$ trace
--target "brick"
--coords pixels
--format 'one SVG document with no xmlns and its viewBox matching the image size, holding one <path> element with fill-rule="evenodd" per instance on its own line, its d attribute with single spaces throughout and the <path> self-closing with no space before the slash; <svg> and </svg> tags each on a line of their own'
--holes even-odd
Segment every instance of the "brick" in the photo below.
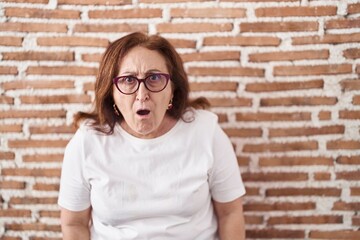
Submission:
<svg viewBox="0 0 360 240">
<path fill-rule="evenodd" d="M 246 224 L 262 224 L 264 221 L 264 217 L 260 216 L 253 216 L 245 215 L 244 218 L 245 216 L 245 220 Z"/>
<path fill-rule="evenodd" d="M 20 124 L 0 124 L 0 132 L 4 133 L 15 132 L 22 132 L 22 125 Z"/>
<path fill-rule="evenodd" d="M 211 52 L 205 52 L 185 53 L 180 55 L 184 63 L 185 62 L 189 62 L 208 61 L 227 61 L 225 60 L 232 61 L 238 61 L 239 63 L 240 57 L 240 52 L 236 51 L 215 51 Z"/>
<path fill-rule="evenodd" d="M 334 203 L 332 210 L 339 211 L 360 211 L 360 202 L 348 202 L 338 201 Z"/>
<path fill-rule="evenodd" d="M 333 20 L 329 20 L 326 22 L 325 23 L 325 29 L 341 29 L 354 28 L 358 28 L 360 27 L 360 23 L 359 19 L 335 19 Z"/>
<path fill-rule="evenodd" d="M 252 211 L 258 211 L 262 212 L 267 211 L 290 211 L 311 210 L 315 210 L 316 208 L 316 203 L 312 202 L 279 202 L 271 203 L 255 202 L 252 202 L 244 204 L 244 210 L 245 212 Z"/>
<path fill-rule="evenodd" d="M 22 238 L 20 237 L 15 237 L 7 236 L 3 235 L 1 239 L 2 240 L 22 240 Z M 18 0 L 12 0 L 15 1 L 20 1 Z M 9 0 L 5 0 L 7 1 Z"/>
<path fill-rule="evenodd" d="M 243 152 L 249 153 L 262 152 L 279 152 L 298 151 L 302 151 L 317 150 L 318 148 L 318 143 L 315 141 L 309 141 L 305 142 L 296 142 L 276 143 L 252 144 L 245 144 L 243 148 Z"/>
<path fill-rule="evenodd" d="M 33 190 L 42 191 L 59 191 L 59 184 L 47 184 L 41 183 L 37 183 L 33 185 Z"/>
<path fill-rule="evenodd" d="M 252 104 L 252 100 L 249 98 L 208 98 L 209 101 L 212 107 L 228 107 L 245 106 L 251 106 Z"/>
<path fill-rule="evenodd" d="M 309 233 L 309 237 L 312 239 L 328 239 L 326 240 L 333 239 L 360 239 L 360 231 L 343 230 L 327 231 L 311 230 Z"/>
<path fill-rule="evenodd" d="M 59 126 L 50 126 L 42 125 L 40 126 L 30 126 L 29 129 L 30 134 L 52 134 L 71 133 L 75 133 L 75 129 L 76 130 L 74 126 L 63 125 Z"/>
<path fill-rule="evenodd" d="M 124 32 L 136 32 L 138 31 L 147 33 L 148 29 L 147 25 L 143 24 L 133 24 L 124 23 L 120 24 L 76 24 L 74 27 L 74 32 L 86 33 L 91 32 L 117 32 L 115 33 Z"/>
<path fill-rule="evenodd" d="M 212 23 L 160 23 L 156 25 L 157 32 L 162 33 L 191 33 L 212 32 L 229 32 L 233 30 L 233 25 L 230 23 L 218 23 L 220 24 Z"/>
<path fill-rule="evenodd" d="M 48 218 L 55 218 L 59 219 L 60 217 L 60 211 L 56 211 L 44 210 L 40 210 L 39 213 L 40 217 L 45 218 L 45 217 Z"/>
<path fill-rule="evenodd" d="M 353 97 L 352 104 L 355 105 L 360 105 L 360 95 L 356 95 Z"/>
<path fill-rule="evenodd" d="M 276 37 L 263 37 L 265 36 L 251 37 L 239 36 L 237 37 L 205 37 L 203 43 L 204 46 L 216 46 L 220 45 L 229 46 L 276 46 L 280 45 L 281 41 L 280 38 Z"/>
<path fill-rule="evenodd" d="M 6 104 L 13 105 L 14 103 L 14 99 L 13 97 L 5 96 L 1 96 L 0 94 L 0 104 Z"/>
<path fill-rule="evenodd" d="M 34 52 L 30 51 L 32 52 L 4 52 L 3 55 L 3 60 L 25 61 L 31 60 L 34 61 L 73 61 L 75 60 L 73 52 Z"/>
<path fill-rule="evenodd" d="M 259 128 L 227 128 L 223 130 L 225 131 L 225 133 L 230 137 L 239 137 L 246 138 L 257 137 L 261 137 L 262 135 L 262 130 Z"/>
<path fill-rule="evenodd" d="M 343 223 L 343 217 L 341 216 L 323 215 L 319 216 L 314 215 L 310 216 L 295 216 L 297 217 L 282 216 L 270 217 L 267 221 L 269 225 L 284 224 L 338 224 Z"/>
<path fill-rule="evenodd" d="M 54 225 L 42 223 L 6 223 L 5 225 L 5 229 L 8 231 L 46 231 L 57 232 L 61 232 L 61 226 L 59 225 Z"/>
<path fill-rule="evenodd" d="M 23 197 L 11 197 L 9 201 L 10 206 L 15 205 L 27 205 L 46 204 L 57 204 L 57 197 L 30 197 L 27 196 Z"/>
<path fill-rule="evenodd" d="M 324 85 L 324 81 L 322 80 L 312 80 L 308 81 L 288 82 L 274 82 L 254 83 L 250 83 L 246 84 L 245 89 L 248 92 L 264 92 L 285 91 L 299 90 L 312 89 L 322 89 Z"/>
<path fill-rule="evenodd" d="M 236 92 L 238 87 L 238 83 L 236 82 L 192 82 L 191 81 L 190 86 L 191 91 L 227 91 Z"/>
<path fill-rule="evenodd" d="M 260 189 L 257 187 L 246 187 L 246 192 L 247 196 L 259 196 L 260 194 Z"/>
<path fill-rule="evenodd" d="M 133 2 L 130 0 L 105 0 L 107 1 L 101 0 L 59 0 L 57 1 L 59 5 L 98 5 L 125 5 L 130 4 Z"/>
<path fill-rule="evenodd" d="M 95 76 L 97 72 L 97 68 L 93 67 L 70 66 L 69 66 L 31 66 L 27 68 L 26 74 L 29 75 L 67 75 L 76 76 L 91 75 Z"/>
<path fill-rule="evenodd" d="M 21 181 L 14 181 L 11 180 L 7 181 L 0 181 L 0 189 L 25 189 L 26 187 L 26 183 Z"/>
<path fill-rule="evenodd" d="M 282 113 L 278 112 L 257 112 L 255 113 L 248 112 L 244 113 L 236 113 L 235 118 L 236 116 L 236 121 L 249 121 L 253 122 L 266 121 L 310 121 L 311 119 L 311 113 L 307 112 Z"/>
<path fill-rule="evenodd" d="M 37 163 L 46 162 L 61 162 L 63 159 L 63 154 L 35 154 L 33 155 L 23 155 L 23 162 L 39 162 Z"/>
<path fill-rule="evenodd" d="M 0 66 L 0 75 L 17 75 L 18 73 L 17 67 L 7 66 Z"/>
<path fill-rule="evenodd" d="M 319 120 L 324 120 L 322 121 L 327 120 L 331 120 L 331 112 L 329 111 L 320 111 L 318 115 Z"/>
<path fill-rule="evenodd" d="M 92 82 L 88 82 L 90 83 L 85 83 L 83 86 L 84 91 L 94 91 L 95 89 L 95 84 Z"/>
<path fill-rule="evenodd" d="M 0 45 L 3 46 L 22 46 L 22 44 L 23 38 L 21 37 L 2 36 L 0 36 Z"/>
<path fill-rule="evenodd" d="M 239 166 L 248 166 L 250 162 L 250 158 L 245 156 L 237 156 L 237 162 Z"/>
<path fill-rule="evenodd" d="M 258 17 L 288 17 L 295 16 L 299 17 L 312 16 L 335 16 L 337 13 L 337 7 L 331 6 L 318 6 L 316 7 L 275 7 L 261 8 L 257 8 L 255 11 L 255 15 Z"/>
<path fill-rule="evenodd" d="M 8 146 L 11 148 L 47 148 L 56 147 L 60 148 L 65 147 L 68 142 L 68 140 L 9 140 L 8 142 Z"/>
<path fill-rule="evenodd" d="M 285 230 L 276 229 L 270 228 L 272 229 L 260 229 L 246 230 L 246 237 L 248 238 L 263 239 L 261 238 L 274 239 L 278 239 L 276 238 L 285 239 L 305 239 L 305 234 L 304 230 L 289 230 L 283 229 Z"/>
<path fill-rule="evenodd" d="M 167 40 L 176 48 L 188 48 L 195 49 L 196 47 L 196 41 L 192 40 L 182 39 L 174 39 L 168 38 Z"/>
<path fill-rule="evenodd" d="M 18 218 L 27 217 L 31 217 L 31 210 L 19 209 L 0 209 L 0 217 L 13 217 Z"/>
<path fill-rule="evenodd" d="M 326 145 L 328 150 L 337 150 L 341 149 L 346 150 L 356 150 L 360 149 L 360 141 L 350 140 L 337 140 L 335 141 L 328 141 Z"/>
<path fill-rule="evenodd" d="M 80 19 L 80 11 L 72 10 L 51 10 L 47 9 L 27 8 L 5 8 L 5 16 L 7 17 L 34 18 L 57 19 Z"/>
<path fill-rule="evenodd" d="M 308 65 L 300 66 L 275 66 L 273 72 L 274 70 L 274 76 L 290 76 L 311 75 L 328 75 L 343 74 L 352 73 L 352 65 L 350 64 L 330 64 L 326 65 L 318 65 L 312 66 Z"/>
<path fill-rule="evenodd" d="M 0 119 L 5 118 L 65 118 L 67 113 L 63 110 L 8 110 L 6 111 L 0 111 Z"/>
<path fill-rule="evenodd" d="M 28 23 L 10 22 L 6 22 L 1 24 L 0 25 L 0 31 L 21 32 L 52 32 L 65 33 L 68 31 L 67 26 L 66 24 L 62 24 L 34 23 Z"/>
<path fill-rule="evenodd" d="M 274 166 L 274 167 L 281 166 L 309 166 L 313 165 L 317 166 L 320 165 L 329 166 L 333 166 L 334 162 L 332 158 L 324 157 L 318 156 L 320 157 L 311 157 L 313 156 L 306 157 L 286 156 L 284 157 L 260 157 L 259 160 L 259 166 L 265 167 L 269 167 Z"/>
<path fill-rule="evenodd" d="M 26 168 L 15 168 L 17 169 L 11 168 L 3 168 L 1 171 L 2 176 L 23 176 L 42 177 L 60 177 L 60 174 L 61 170 L 57 168 L 34 168 L 30 169 Z"/>
<path fill-rule="evenodd" d="M 95 62 L 99 63 L 101 61 L 102 55 L 103 54 L 99 54 L 95 53 L 93 54 L 82 54 L 81 57 L 82 61 L 87 62 Z"/>
<path fill-rule="evenodd" d="M 352 225 L 355 226 L 360 226 L 360 216 L 353 216 L 352 219 Z"/>
<path fill-rule="evenodd" d="M 339 112 L 339 118 L 342 119 L 354 120 L 355 119 L 360 119 L 360 111 L 343 110 L 342 110 L 340 111 Z"/>
<path fill-rule="evenodd" d="M 334 134 L 344 134 L 345 130 L 345 126 L 343 125 L 333 125 L 331 126 L 327 126 L 321 127 L 315 128 L 317 127 L 309 127 L 289 128 L 270 128 L 269 131 L 269 136 L 270 138 L 279 137 L 283 137 L 306 136 Z"/>
<path fill-rule="evenodd" d="M 341 172 L 337 172 L 336 175 L 336 179 L 346 180 L 349 181 L 353 181 L 360 180 L 360 170 L 358 171 L 350 171 L 344 172 L 346 171 Z"/>
<path fill-rule="evenodd" d="M 265 22 L 245 23 L 245 22 L 240 24 L 240 32 L 296 32 L 313 31 L 317 31 L 319 26 L 317 22 L 312 22 L 308 21 L 310 22 Z"/>
<path fill-rule="evenodd" d="M 15 81 L 5 82 L 1 85 L 0 86 L 5 90 L 26 89 L 70 89 L 75 87 L 74 85 L 74 81 L 70 80 L 18 80 L 20 81 L 13 80 Z"/>
<path fill-rule="evenodd" d="M 227 114 L 224 113 L 220 114 L 222 113 L 217 113 L 218 118 L 218 122 L 221 123 L 230 121 L 229 120 Z"/>
<path fill-rule="evenodd" d="M 360 33 L 352 33 L 348 34 L 325 34 L 324 36 L 320 36 L 314 35 L 316 36 L 297 37 L 293 37 L 292 40 L 292 44 L 295 45 L 317 44 L 335 44 L 350 43 L 354 42 L 356 43 L 360 41 Z"/>
<path fill-rule="evenodd" d="M 351 192 L 351 196 L 360 196 L 360 187 L 352 187 L 350 188 Z"/>
<path fill-rule="evenodd" d="M 1 151 L 0 149 L 0 159 L 5 160 L 14 160 L 15 158 L 15 154 L 14 152 L 6 151 Z"/>
<path fill-rule="evenodd" d="M 79 103 L 90 103 L 92 98 L 88 95 L 53 95 L 51 96 L 20 96 L 20 99 L 21 103 L 26 104 L 61 104 L 66 103 L 64 104 Z"/>
<path fill-rule="evenodd" d="M 343 51 L 343 56 L 348 59 L 356 59 L 360 58 L 360 48 L 349 48 L 351 49 L 347 49 Z"/>
<path fill-rule="evenodd" d="M 217 7 L 213 8 L 175 8 L 170 10 L 170 16 L 176 18 L 244 18 L 246 15 L 246 9 L 240 8 L 222 8 Z"/>
<path fill-rule="evenodd" d="M 8 2 L 23 3 L 41 3 L 39 4 L 43 3 L 46 4 L 50 1 L 48 0 L 3 0 L 3 2 Z"/>
<path fill-rule="evenodd" d="M 244 181 L 247 182 L 276 182 L 280 181 L 281 182 L 294 181 L 298 182 L 299 181 L 303 181 L 308 180 L 308 174 L 306 173 L 288 173 L 284 172 L 270 173 L 266 173 L 248 172 L 244 172 L 241 174 Z"/>
<path fill-rule="evenodd" d="M 353 14 L 360 13 L 360 3 L 355 3 L 353 4 L 349 4 L 348 7 L 347 12 L 348 10 L 348 14 Z"/>
<path fill-rule="evenodd" d="M 243 67 L 189 67 L 188 69 L 188 73 L 189 75 L 200 76 L 205 76 L 209 75 L 214 76 L 248 76 L 259 77 L 263 77 L 265 73 L 264 69 L 259 68 Z"/>
<path fill-rule="evenodd" d="M 355 72 L 356 74 L 360 74 L 360 65 L 356 65 Z"/>
<path fill-rule="evenodd" d="M 259 53 L 249 54 L 249 61 L 254 62 L 259 62 L 278 61 L 293 61 L 297 60 L 314 59 L 328 59 L 329 57 L 329 50 L 306 50 L 304 51 L 285 51 L 273 52 Z"/>
<path fill-rule="evenodd" d="M 260 100 L 260 106 L 264 107 L 279 106 L 307 106 L 328 105 L 334 105 L 338 102 L 336 97 L 319 97 L 313 96 L 315 97 L 293 97 L 273 98 L 264 98 Z"/>
<path fill-rule="evenodd" d="M 317 181 L 327 181 L 331 180 L 331 174 L 327 172 L 318 172 L 314 173 L 314 179 Z"/>
<path fill-rule="evenodd" d="M 50 237 L 30 237 L 29 240 L 62 240 L 62 238 Z"/>
<path fill-rule="evenodd" d="M 70 36 L 68 37 L 39 37 L 37 40 L 37 44 L 40 46 L 62 46 L 81 47 L 106 47 L 110 44 L 108 39 L 100 38 L 82 37 L 78 37 Z"/>
<path fill-rule="evenodd" d="M 119 19 L 138 18 L 144 18 L 148 19 L 153 18 L 161 18 L 162 16 L 162 11 L 161 9 L 149 8 L 145 8 L 139 9 L 141 8 L 135 8 L 137 9 L 132 9 L 112 10 L 97 10 L 89 11 L 88 15 L 90 19 L 99 19 L 103 18 L 108 19 Z"/>
<path fill-rule="evenodd" d="M 265 193 L 267 197 L 284 196 L 313 196 L 332 197 L 339 197 L 341 194 L 342 189 L 332 188 L 292 188 L 288 187 L 290 188 L 273 188 L 267 189 Z"/>
<path fill-rule="evenodd" d="M 351 165 L 360 165 L 360 156 L 354 155 L 356 156 L 340 156 L 336 158 L 336 163 L 340 164 Z"/>
</svg>

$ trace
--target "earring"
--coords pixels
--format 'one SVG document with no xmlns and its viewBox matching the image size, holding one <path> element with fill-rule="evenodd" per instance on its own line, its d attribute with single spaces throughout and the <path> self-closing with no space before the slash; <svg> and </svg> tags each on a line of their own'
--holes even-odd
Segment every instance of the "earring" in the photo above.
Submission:
<svg viewBox="0 0 360 240">
<path fill-rule="evenodd" d="M 172 109 L 173 106 L 172 101 L 174 100 L 171 99 L 168 105 L 168 110 Z"/>
<path fill-rule="evenodd" d="M 120 116 L 120 113 L 115 103 L 114 102 L 113 107 L 114 111 L 117 116 Z"/>
</svg>

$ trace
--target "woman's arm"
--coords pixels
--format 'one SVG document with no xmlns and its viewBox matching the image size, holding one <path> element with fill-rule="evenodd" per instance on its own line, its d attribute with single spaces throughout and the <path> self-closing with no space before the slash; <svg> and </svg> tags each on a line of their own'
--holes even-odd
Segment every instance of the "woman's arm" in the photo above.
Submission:
<svg viewBox="0 0 360 240">
<path fill-rule="evenodd" d="M 242 201 L 240 197 L 232 201 L 224 203 L 213 201 L 214 206 L 218 221 L 219 231 L 219 235 L 221 240 L 245 240 L 245 223 L 243 213 Z"/>
<path fill-rule="evenodd" d="M 72 211 L 62 208 L 61 209 L 61 225 L 63 236 L 63 240 L 80 240 L 78 239 L 86 240 L 90 240 L 90 235 L 89 226 L 91 211 L 91 206 L 87 209 L 82 211 Z"/>
</svg>

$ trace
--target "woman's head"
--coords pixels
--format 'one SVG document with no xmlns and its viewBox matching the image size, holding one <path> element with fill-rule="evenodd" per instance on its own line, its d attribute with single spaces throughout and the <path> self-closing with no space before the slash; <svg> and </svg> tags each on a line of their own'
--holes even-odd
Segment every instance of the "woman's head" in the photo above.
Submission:
<svg viewBox="0 0 360 240">
<path fill-rule="evenodd" d="M 118 116 L 114 110 L 114 94 L 122 94 L 118 91 L 114 93 L 114 88 L 113 79 L 119 76 L 122 65 L 124 59 L 132 50 L 141 48 L 155 52 L 161 57 L 165 65 L 165 69 L 170 76 L 169 86 L 171 93 L 172 108 L 166 111 L 166 115 L 176 119 L 180 119 L 189 104 L 188 100 L 189 86 L 187 76 L 184 70 L 182 62 L 180 57 L 171 44 L 165 39 L 156 35 L 148 36 L 142 33 L 137 32 L 128 35 L 113 42 L 106 50 L 101 61 L 98 74 L 95 85 L 95 106 L 94 113 L 97 117 L 97 124 L 102 125 L 109 125 L 111 133 L 116 122 L 124 120 L 124 115 L 120 112 Z M 140 76 L 134 76 L 138 78 L 145 78 L 144 74 L 149 74 L 145 72 L 139 72 Z M 116 105 L 120 110 L 122 102 L 117 101 Z"/>
</svg>

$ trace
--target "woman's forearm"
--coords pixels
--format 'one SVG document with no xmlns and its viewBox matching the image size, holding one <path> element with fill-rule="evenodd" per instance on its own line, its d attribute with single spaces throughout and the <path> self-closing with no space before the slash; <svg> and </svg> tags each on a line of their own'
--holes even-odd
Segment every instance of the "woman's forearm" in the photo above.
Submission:
<svg viewBox="0 0 360 240">
<path fill-rule="evenodd" d="M 244 218 L 243 216 L 236 213 L 231 213 L 218 219 L 219 229 L 219 234 L 220 240 L 245 240 L 245 235 Z"/>
<path fill-rule="evenodd" d="M 64 225 L 62 226 L 63 240 L 80 240 L 78 239 L 85 240 L 90 240 L 90 233 L 89 228 L 88 226 L 74 225 Z"/>
</svg>

